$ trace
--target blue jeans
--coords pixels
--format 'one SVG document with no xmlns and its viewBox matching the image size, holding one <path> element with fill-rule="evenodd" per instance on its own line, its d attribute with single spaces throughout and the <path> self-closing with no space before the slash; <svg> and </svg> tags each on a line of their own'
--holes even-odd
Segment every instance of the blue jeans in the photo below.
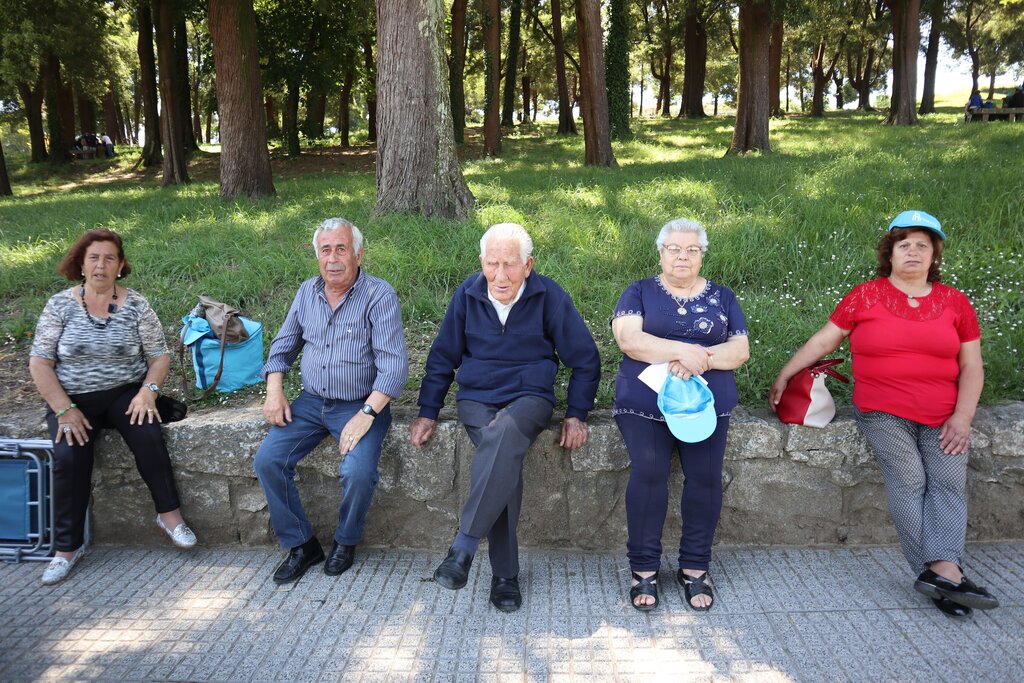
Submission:
<svg viewBox="0 0 1024 683">
<path fill-rule="evenodd" d="M 350 418 L 360 410 L 364 402 L 327 399 L 302 391 L 291 405 L 292 422 L 284 427 L 273 426 L 256 454 L 253 467 L 267 499 L 271 522 L 282 548 L 288 549 L 300 546 L 314 537 L 313 529 L 305 513 L 294 481 L 297 464 L 329 434 L 339 443 L 341 431 Z M 389 407 L 385 407 L 375 419 L 370 429 L 353 449 L 340 461 L 339 470 L 342 497 L 334 540 L 340 545 L 357 545 L 363 533 L 367 513 L 379 480 L 378 466 L 382 445 L 392 421 Z"/>
</svg>

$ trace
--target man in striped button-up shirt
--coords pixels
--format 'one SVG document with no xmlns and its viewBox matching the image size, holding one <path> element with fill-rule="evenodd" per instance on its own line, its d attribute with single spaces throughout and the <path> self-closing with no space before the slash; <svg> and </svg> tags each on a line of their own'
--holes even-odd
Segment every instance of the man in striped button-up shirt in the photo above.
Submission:
<svg viewBox="0 0 1024 683">
<path fill-rule="evenodd" d="M 351 566 L 379 478 L 378 467 L 382 444 L 391 423 L 389 401 L 399 396 L 409 375 L 399 300 L 389 283 L 362 271 L 363 238 L 358 228 L 342 218 L 324 220 L 314 234 L 313 243 L 321 275 L 302 282 L 280 331 L 272 343 L 262 374 L 267 382 L 267 398 L 262 410 L 272 429 L 255 456 L 254 468 L 267 499 L 272 525 L 282 547 L 290 551 L 273 576 L 275 583 L 296 582 L 309 567 L 326 558 L 304 511 L 294 481 L 296 464 L 329 434 L 337 441 L 342 459 L 339 468 L 342 498 L 334 542 L 323 571 L 329 575 L 339 575 Z M 291 405 L 283 393 L 283 374 L 289 371 L 300 352 L 303 389 Z"/>
</svg>

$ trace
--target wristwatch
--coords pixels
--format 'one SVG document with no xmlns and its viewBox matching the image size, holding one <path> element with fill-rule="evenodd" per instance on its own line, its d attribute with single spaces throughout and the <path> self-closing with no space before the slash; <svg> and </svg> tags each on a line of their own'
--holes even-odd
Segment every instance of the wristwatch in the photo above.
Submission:
<svg viewBox="0 0 1024 683">
<path fill-rule="evenodd" d="M 152 391 L 155 395 L 160 393 L 160 386 L 155 383 L 147 383 L 142 386 Z"/>
<path fill-rule="evenodd" d="M 364 404 L 361 409 L 361 412 L 374 418 L 378 415 L 377 411 L 369 404 Z"/>
</svg>

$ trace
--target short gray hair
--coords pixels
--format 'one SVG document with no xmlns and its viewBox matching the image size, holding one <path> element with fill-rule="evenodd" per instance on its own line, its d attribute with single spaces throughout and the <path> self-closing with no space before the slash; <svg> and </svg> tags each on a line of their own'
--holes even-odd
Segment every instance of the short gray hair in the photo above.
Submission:
<svg viewBox="0 0 1024 683">
<path fill-rule="evenodd" d="M 362 233 L 354 224 L 347 220 L 342 218 L 335 217 L 324 220 L 316 229 L 313 236 L 312 245 L 314 249 L 314 253 L 318 255 L 318 241 L 319 235 L 323 232 L 331 231 L 343 228 L 349 228 L 352 236 L 352 250 L 357 253 L 362 250 L 364 241 Z"/>
<path fill-rule="evenodd" d="M 702 224 L 693 220 L 680 218 L 676 218 L 669 221 L 662 227 L 656 240 L 656 247 L 659 252 L 663 249 L 667 240 L 672 233 L 691 233 L 697 235 L 702 252 L 706 252 L 708 247 L 708 239 L 706 230 Z"/>
<path fill-rule="evenodd" d="M 485 258 L 487 245 L 491 239 L 508 240 L 515 240 L 519 243 L 521 260 L 524 264 L 532 254 L 533 244 L 531 237 L 521 225 L 514 223 L 500 223 L 491 226 L 480 239 L 480 257 Z"/>
</svg>

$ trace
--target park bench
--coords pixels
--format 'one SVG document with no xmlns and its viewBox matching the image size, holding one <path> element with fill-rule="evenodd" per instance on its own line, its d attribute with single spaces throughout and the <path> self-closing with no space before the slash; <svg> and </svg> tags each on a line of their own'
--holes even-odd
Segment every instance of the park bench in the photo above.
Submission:
<svg viewBox="0 0 1024 683">
<path fill-rule="evenodd" d="M 84 147 L 82 148 L 73 148 L 71 151 L 72 155 L 77 159 L 97 158 L 97 147 Z"/>
<path fill-rule="evenodd" d="M 968 109 L 965 114 L 965 121 L 970 122 L 975 118 L 979 118 L 983 122 L 989 121 L 991 116 L 995 116 L 999 118 L 1005 118 L 1012 122 L 1017 120 L 1018 116 L 1024 119 L 1024 108 L 977 108 L 973 109 Z"/>
</svg>

